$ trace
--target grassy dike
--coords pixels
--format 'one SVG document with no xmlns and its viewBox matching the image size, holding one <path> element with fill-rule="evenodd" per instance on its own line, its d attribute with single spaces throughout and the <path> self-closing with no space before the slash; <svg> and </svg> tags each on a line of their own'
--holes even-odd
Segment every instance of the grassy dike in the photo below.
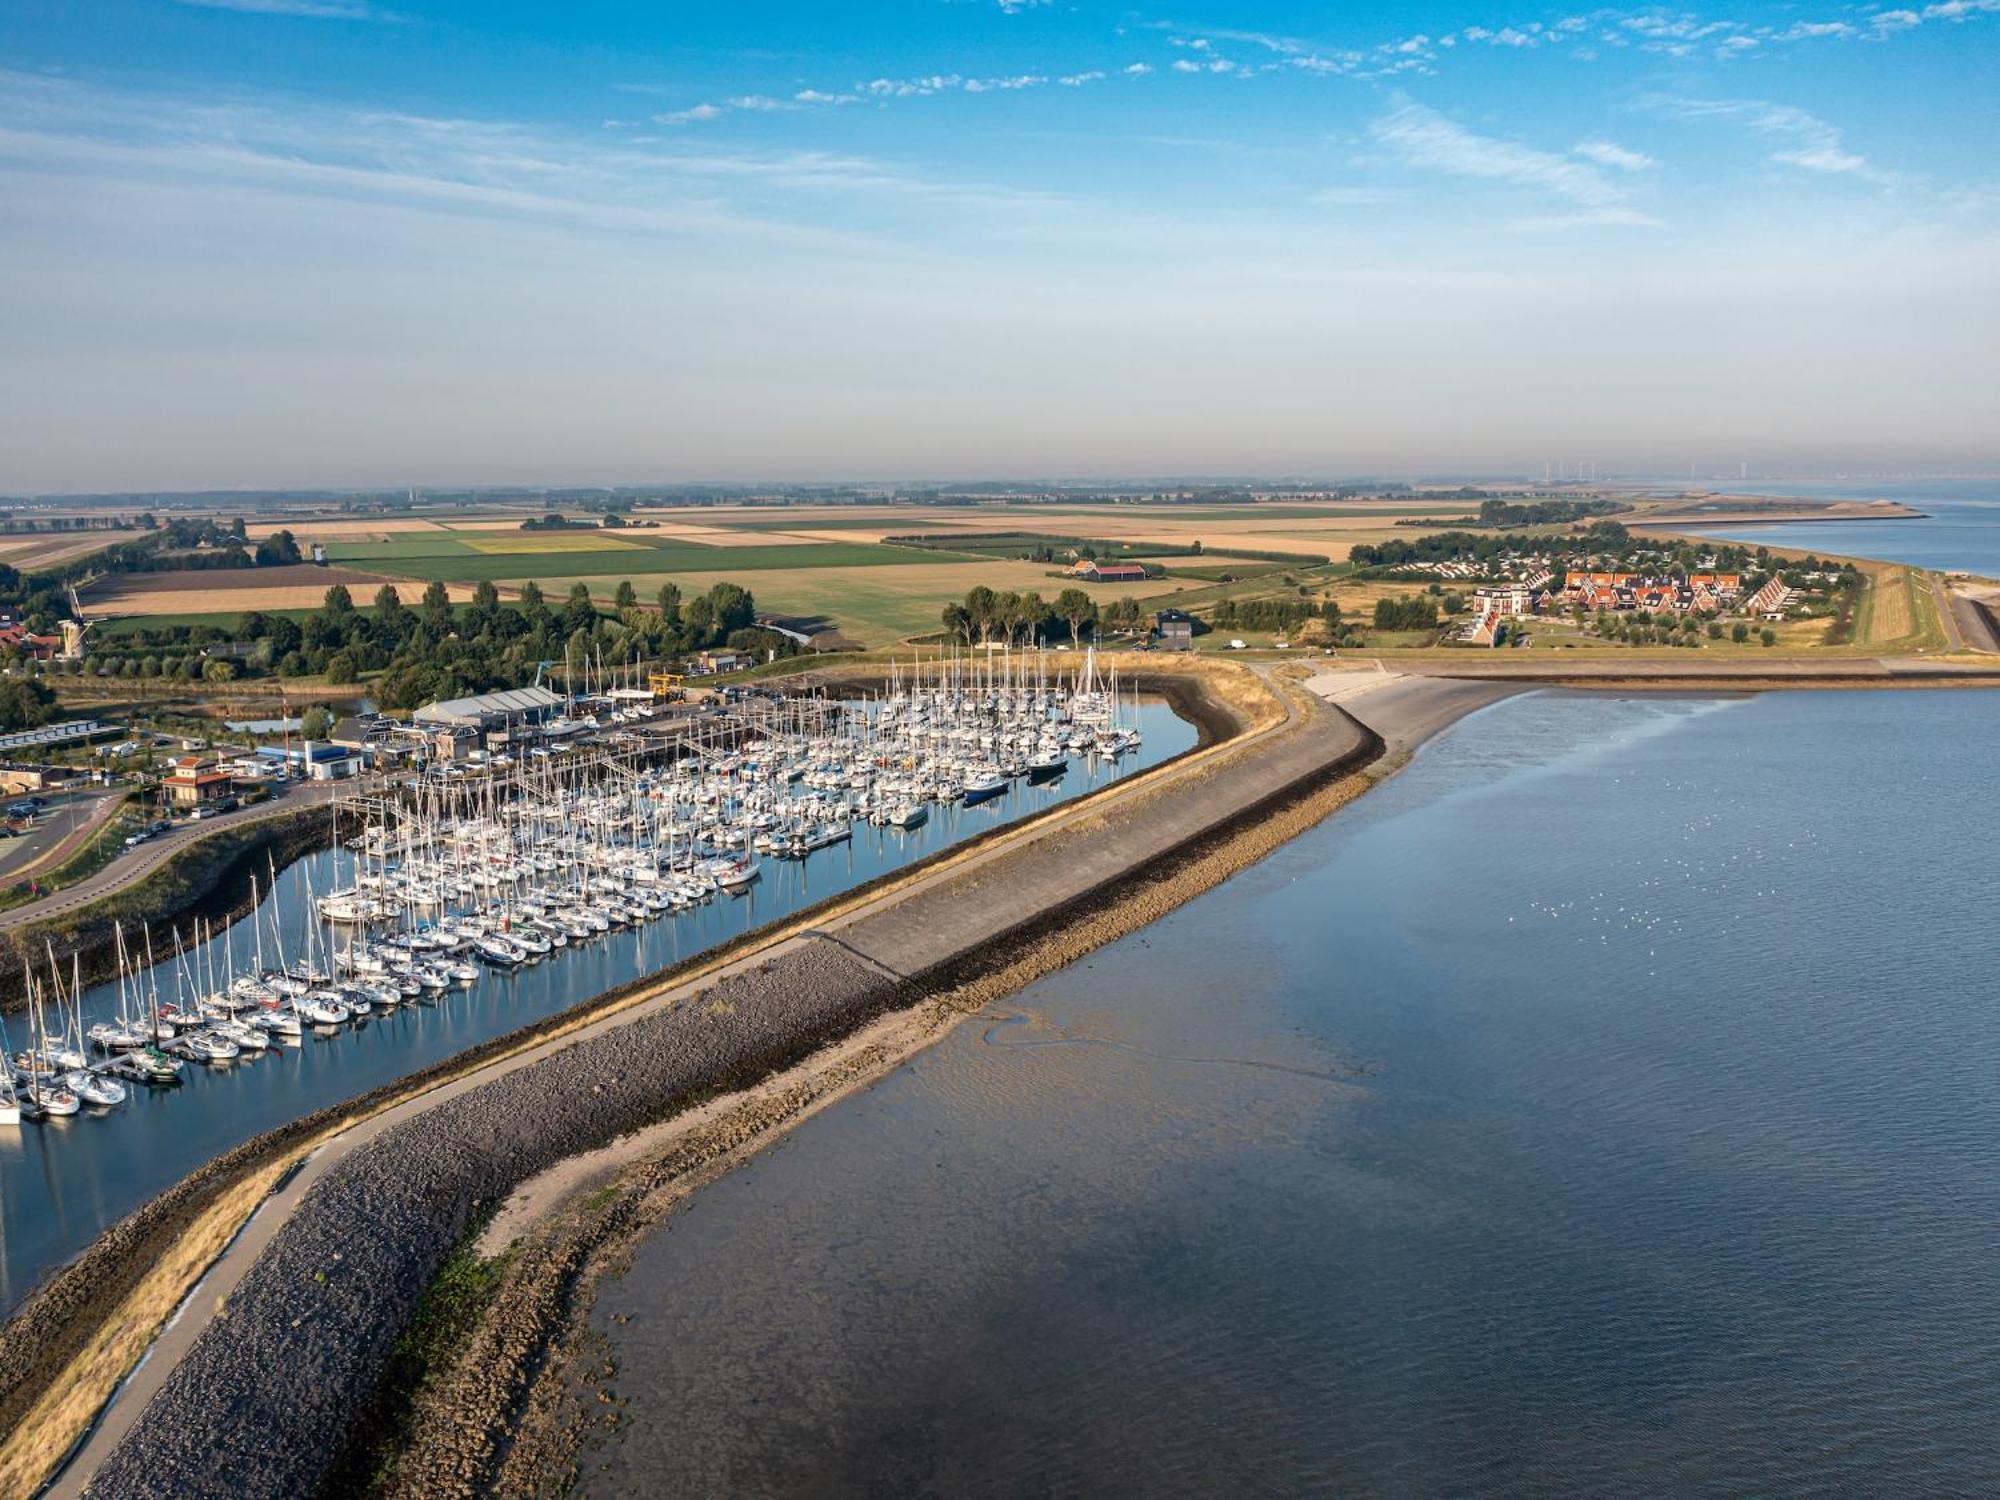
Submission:
<svg viewBox="0 0 2000 1500">
<path fill-rule="evenodd" d="M 0 1494 L 29 1493 L 45 1480 L 89 1428 L 95 1414 L 258 1205 L 317 1148 L 386 1111 L 630 1008 L 667 988 L 702 978 L 764 947 L 1002 840 L 1017 838 L 1061 807 L 1001 828 L 711 951 L 607 993 L 555 1017 L 482 1045 L 399 1082 L 279 1128 L 219 1157 L 132 1213 L 41 1286 L 0 1332 Z M 1119 784 L 1123 789 L 1168 777 L 1246 734 L 1263 734 L 1285 720 L 1285 709 L 1252 675 L 1239 668 L 1180 663 L 1159 672 L 1151 662 L 1130 663 L 1136 686 L 1166 696 L 1202 733 L 1195 750 Z M 862 662 L 837 675 L 843 685 L 859 685 L 886 667 Z"/>
<path fill-rule="evenodd" d="M 158 935 L 178 922 L 207 919 L 220 928 L 249 912 L 251 880 L 326 846 L 331 822 L 324 806 L 230 823 L 186 845 L 157 869 L 82 906 L 0 931 L 0 1005 L 12 1011 L 25 1005 L 24 970 L 45 959 L 47 946 L 52 943 L 63 960 L 74 950 L 86 986 L 116 977 L 115 929 L 121 922 L 136 945 L 141 923 L 155 931 L 156 958 L 165 958 Z M 99 837 L 114 855 L 122 849 L 115 825 Z"/>
<path fill-rule="evenodd" d="M 745 1092 L 634 1138 L 632 1161 L 585 1178 L 552 1213 L 483 1262 L 497 1277 L 481 1317 L 458 1346 L 429 1345 L 430 1364 L 414 1383 L 385 1384 L 327 1492 L 413 1497 L 562 1493 L 578 1479 L 577 1455 L 591 1432 L 615 1427 L 623 1404 L 612 1385 L 616 1372 L 586 1326 L 596 1286 L 676 1203 L 814 1113 L 885 1074 L 971 1016 L 1036 979 L 1130 934 L 1258 861 L 1365 791 L 1382 742 L 1366 734 L 1352 752 L 1234 812 L 1203 834 L 1006 933 L 925 979 L 921 994 L 898 1011 Z"/>
</svg>

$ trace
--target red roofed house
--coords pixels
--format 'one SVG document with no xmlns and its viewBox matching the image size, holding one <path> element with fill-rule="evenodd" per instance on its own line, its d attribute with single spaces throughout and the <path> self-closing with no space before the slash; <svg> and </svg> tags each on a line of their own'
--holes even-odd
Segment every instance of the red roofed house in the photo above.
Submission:
<svg viewBox="0 0 2000 1500">
<path fill-rule="evenodd" d="M 184 756 L 175 760 L 171 771 L 162 781 L 175 810 L 192 810 L 228 799 L 233 791 L 233 777 L 213 762 L 194 756 Z"/>
</svg>

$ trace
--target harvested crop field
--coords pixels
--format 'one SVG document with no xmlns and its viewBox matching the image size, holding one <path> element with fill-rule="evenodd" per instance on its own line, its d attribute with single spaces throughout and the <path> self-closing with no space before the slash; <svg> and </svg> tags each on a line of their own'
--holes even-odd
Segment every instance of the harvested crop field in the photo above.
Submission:
<svg viewBox="0 0 2000 1500">
<path fill-rule="evenodd" d="M 1900 642 L 1917 630 L 1917 606 L 1913 596 L 1918 584 L 1913 570 L 1899 565 L 1877 565 L 1866 569 L 1869 577 L 1868 596 L 1862 608 L 1859 626 L 1860 644 L 1873 647 Z"/>
<path fill-rule="evenodd" d="M 352 586 L 379 582 L 379 576 L 343 568 L 303 564 L 268 568 L 225 568 L 110 575 L 93 585 L 88 596 L 92 601 L 170 593 L 188 593 L 209 596 L 283 588 L 315 587 L 320 594 L 336 582 Z"/>
<path fill-rule="evenodd" d="M 378 576 L 350 575 L 345 579 L 335 578 L 316 585 L 242 589 L 228 592 L 228 619 L 233 620 L 248 612 L 313 611 L 323 605 L 325 591 L 334 582 L 345 582 L 355 593 L 356 606 L 366 608 L 374 589 L 387 580 Z M 123 596 L 113 596 L 92 600 L 92 609 L 129 615 L 172 616 L 178 624 L 185 617 L 213 617 L 218 596 L 211 590 L 164 590 Z M 453 602 L 471 602 L 473 585 L 448 585 Z"/>
<path fill-rule="evenodd" d="M 316 609 L 322 605 L 327 588 L 342 583 L 354 594 L 356 605 L 365 607 L 385 577 L 346 568 L 299 565 L 287 567 L 202 570 L 108 576 L 90 589 L 86 601 L 93 614 L 175 616 L 301 609 Z M 471 585 L 450 589 L 454 601 L 470 601 Z"/>
<path fill-rule="evenodd" d="M 498 533 L 462 533 L 455 543 L 482 555 L 506 556 L 644 550 L 648 544 L 640 540 L 628 539 L 619 532 L 593 531 L 553 531 Z"/>
<path fill-rule="evenodd" d="M 289 530 L 300 542 L 350 540 L 380 540 L 413 533 L 438 532 L 444 529 L 439 523 L 415 518 L 384 517 L 365 520 L 281 520 L 250 523 L 246 529 L 249 537 L 260 538 L 272 535 L 281 530 Z"/>
<path fill-rule="evenodd" d="M 663 535 L 650 540 L 624 533 L 613 547 L 592 546 L 581 549 L 539 546 L 532 552 L 484 552 L 475 545 L 478 538 L 442 537 L 429 541 L 407 538 L 384 544 L 348 544 L 329 552 L 340 562 L 412 579 L 458 581 L 592 578 L 622 568 L 635 578 L 642 574 L 724 573 L 749 586 L 746 574 L 762 575 L 770 570 L 853 570 L 898 566 L 931 567 L 953 559 L 953 554 L 851 542 L 707 546 Z"/>
<path fill-rule="evenodd" d="M 29 535 L 0 537 L 0 560 L 21 570 L 50 567 L 98 552 L 112 546 L 148 534 L 137 529 L 51 535 Z"/>
<path fill-rule="evenodd" d="M 764 545 L 781 546 L 816 541 L 850 544 L 860 541 L 876 541 L 879 537 L 840 531 L 818 532 L 785 530 L 734 528 L 673 522 L 646 527 L 647 534 L 700 545 L 719 546 Z"/>
</svg>

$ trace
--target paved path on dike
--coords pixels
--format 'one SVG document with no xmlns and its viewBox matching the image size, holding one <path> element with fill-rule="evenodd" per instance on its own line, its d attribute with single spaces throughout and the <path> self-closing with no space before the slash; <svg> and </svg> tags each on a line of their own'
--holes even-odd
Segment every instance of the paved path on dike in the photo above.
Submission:
<svg viewBox="0 0 2000 1500">
<path fill-rule="evenodd" d="M 466 1093 L 652 1013 L 680 1006 L 726 978 L 748 975 L 815 942 L 830 941 L 877 969 L 898 975 L 923 974 L 994 935 L 1054 909 L 1227 820 L 1233 812 L 1358 749 L 1362 734 L 1343 713 L 1323 712 L 1301 727 L 1292 708 L 1287 726 L 1301 731 L 1223 745 L 1165 769 L 1188 783 L 1181 795 L 1160 795 L 1162 781 L 1148 776 L 1117 784 L 881 894 L 808 926 L 791 927 L 727 965 L 404 1101 L 320 1145 L 275 1195 L 266 1200 L 197 1286 L 105 1412 L 49 1495 L 79 1497 L 102 1465 L 133 1430 L 261 1255 L 292 1221 L 313 1187 L 387 1133 Z M 1510 686 L 1383 675 L 1370 702 L 1354 704 L 1393 749 L 1406 746 L 1472 709 L 1516 690 Z"/>
</svg>

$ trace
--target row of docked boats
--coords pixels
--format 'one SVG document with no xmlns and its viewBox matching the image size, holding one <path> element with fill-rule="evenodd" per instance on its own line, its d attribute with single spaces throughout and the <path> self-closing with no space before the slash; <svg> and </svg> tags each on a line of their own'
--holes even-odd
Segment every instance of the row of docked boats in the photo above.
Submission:
<svg viewBox="0 0 2000 1500">
<path fill-rule="evenodd" d="M 1019 783 L 1053 783 L 1077 756 L 1116 760 L 1139 746 L 1135 707 L 1089 673 L 1072 685 L 994 676 L 989 669 L 894 683 L 883 696 L 836 703 L 815 697 L 764 700 L 731 737 L 687 738 L 666 759 L 616 755 L 520 761 L 475 783 L 425 783 L 335 807 L 335 829 L 360 827 L 337 845 L 333 889 L 316 894 L 308 869 L 289 942 L 277 902 L 261 903 L 253 881 L 251 918 L 225 933 L 171 931 L 160 955 L 147 928 L 130 951 L 119 928 L 114 1014 L 86 1026 L 75 956 L 66 979 L 52 949 L 30 979 L 29 1044 L 18 1053 L 0 1036 L 10 1067 L 0 1070 L 0 1122 L 116 1108 L 134 1086 L 173 1088 L 189 1066 L 221 1067 L 397 1009 L 472 988 L 486 971 L 526 967 L 615 931 L 636 929 L 755 886 L 765 858 L 802 859 L 850 840 L 861 826 L 908 832 L 924 827 L 935 806 L 988 804 Z"/>
</svg>

